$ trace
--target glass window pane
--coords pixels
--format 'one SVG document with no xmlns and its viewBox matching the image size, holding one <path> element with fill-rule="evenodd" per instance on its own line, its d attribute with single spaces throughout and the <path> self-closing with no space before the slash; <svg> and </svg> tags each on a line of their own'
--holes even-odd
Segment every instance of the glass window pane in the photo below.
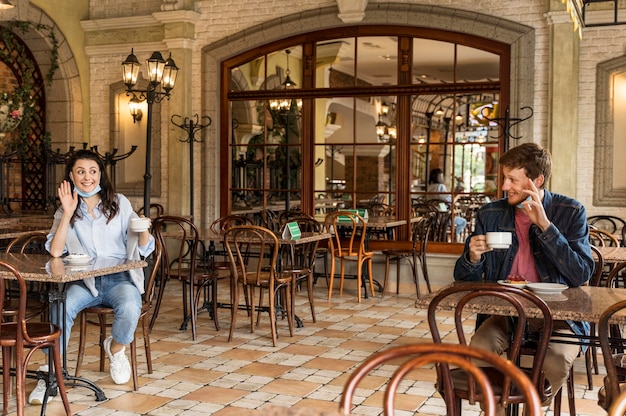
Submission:
<svg viewBox="0 0 626 416">
<path fill-rule="evenodd" d="M 316 88 L 334 88 L 346 86 L 355 86 L 354 70 L 356 52 L 355 49 L 355 38 L 346 38 L 320 42 L 316 45 Z"/>
<path fill-rule="evenodd" d="M 413 38 L 413 67 L 412 72 L 414 83 L 430 84 L 434 84 L 443 82 L 450 83 L 454 82 L 454 44 L 440 41 L 425 39 Z"/>
<path fill-rule="evenodd" d="M 394 36 L 377 36 L 375 37 L 360 37 L 357 41 L 357 67 L 356 71 L 359 82 L 371 85 L 397 85 L 398 62 L 398 39 Z"/>
<path fill-rule="evenodd" d="M 499 56 L 495 54 L 462 45 L 457 45 L 457 65 L 456 72 L 457 82 L 471 82 L 498 81 L 500 77 L 499 74 L 500 67 Z"/>
<path fill-rule="evenodd" d="M 265 56 L 261 56 L 239 66 L 232 68 L 231 72 L 230 89 L 232 91 L 247 91 L 263 89 L 265 85 L 266 63 Z"/>
</svg>

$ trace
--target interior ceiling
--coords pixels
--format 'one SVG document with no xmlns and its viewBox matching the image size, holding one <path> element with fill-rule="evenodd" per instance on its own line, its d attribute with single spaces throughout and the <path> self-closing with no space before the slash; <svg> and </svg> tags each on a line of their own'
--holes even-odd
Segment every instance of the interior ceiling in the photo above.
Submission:
<svg viewBox="0 0 626 416">
<path fill-rule="evenodd" d="M 385 36 L 375 37 L 346 38 L 341 41 L 341 46 L 332 50 L 336 54 L 332 68 L 353 76 L 355 72 L 355 56 L 357 56 L 356 69 L 356 77 L 373 85 L 392 85 L 397 83 L 397 38 Z M 415 83 L 451 83 L 455 82 L 454 64 L 455 60 L 455 45 L 445 42 L 415 38 L 414 42 L 413 59 L 414 66 L 413 79 Z M 499 57 L 494 54 L 457 44 L 456 55 L 456 82 L 475 82 L 495 80 L 499 79 Z M 319 46 L 328 52 L 328 44 L 324 44 Z"/>
</svg>

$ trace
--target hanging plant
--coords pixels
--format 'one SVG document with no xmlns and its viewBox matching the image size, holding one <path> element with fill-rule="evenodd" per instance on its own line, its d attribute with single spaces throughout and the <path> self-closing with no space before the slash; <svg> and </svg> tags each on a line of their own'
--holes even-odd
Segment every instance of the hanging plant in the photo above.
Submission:
<svg viewBox="0 0 626 416">
<path fill-rule="evenodd" d="M 38 96 L 43 85 L 36 85 L 34 76 L 36 68 L 26 45 L 17 37 L 16 33 L 25 34 L 33 30 L 46 36 L 52 45 L 50 53 L 50 65 L 44 77 L 46 85 L 51 85 L 55 73 L 59 67 L 58 41 L 52 27 L 41 23 L 36 24 L 29 21 L 10 21 L 0 27 L 0 41 L 4 46 L 0 51 L 0 60 L 10 66 L 14 64 L 20 69 L 21 81 L 20 85 L 11 91 L 0 91 L 0 138 L 19 126 L 19 139 L 17 145 L 24 145 L 28 143 L 30 126 L 35 104 L 33 97 Z"/>
</svg>

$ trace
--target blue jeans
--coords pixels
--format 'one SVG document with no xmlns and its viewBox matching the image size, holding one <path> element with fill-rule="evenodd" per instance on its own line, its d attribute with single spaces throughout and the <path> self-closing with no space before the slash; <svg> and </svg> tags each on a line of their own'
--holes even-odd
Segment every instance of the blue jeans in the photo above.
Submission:
<svg viewBox="0 0 626 416">
<path fill-rule="evenodd" d="M 132 282 L 127 272 L 122 272 L 95 278 L 96 289 L 98 290 L 98 296 L 94 297 L 82 281 L 69 283 L 66 289 L 66 310 L 64 327 L 64 341 L 62 348 L 67 347 L 72 327 L 79 312 L 86 308 L 100 305 L 110 307 L 114 310 L 114 317 L 111 332 L 113 339 L 120 344 L 128 344 L 133 341 L 135 331 L 141 311 L 142 303 L 141 296 L 137 288 Z M 53 322 L 58 323 L 58 318 L 53 316 Z"/>
</svg>

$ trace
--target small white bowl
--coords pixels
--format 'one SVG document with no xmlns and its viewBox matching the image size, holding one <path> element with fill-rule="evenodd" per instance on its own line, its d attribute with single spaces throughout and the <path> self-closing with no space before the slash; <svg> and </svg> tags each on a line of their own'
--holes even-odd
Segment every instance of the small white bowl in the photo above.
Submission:
<svg viewBox="0 0 626 416">
<path fill-rule="evenodd" d="M 130 227 L 131 231 L 137 232 L 141 232 L 149 230 L 151 223 L 150 219 L 148 218 L 134 218 L 130 220 Z"/>
<path fill-rule="evenodd" d="M 512 239 L 512 233 L 508 232 L 486 232 L 486 242 L 488 246 L 493 249 L 507 249 L 511 245 Z"/>
</svg>

